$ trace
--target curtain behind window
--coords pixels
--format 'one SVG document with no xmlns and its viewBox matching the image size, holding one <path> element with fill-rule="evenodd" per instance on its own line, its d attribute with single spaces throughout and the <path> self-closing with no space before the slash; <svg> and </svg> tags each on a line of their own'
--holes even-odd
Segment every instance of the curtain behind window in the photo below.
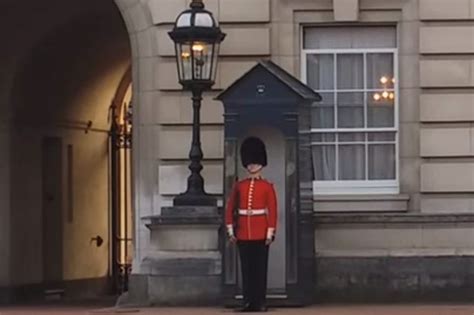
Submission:
<svg viewBox="0 0 474 315">
<path fill-rule="evenodd" d="M 380 79 L 383 75 L 393 79 L 394 62 L 392 53 L 367 53 L 364 79 L 364 53 L 322 54 L 307 54 L 307 84 L 321 94 L 322 101 L 313 105 L 312 118 L 312 128 L 322 129 L 333 128 L 369 128 L 394 127 L 394 101 L 374 101 L 372 94 L 383 91 Z M 360 180 L 395 179 L 396 160 L 395 153 L 395 144 L 370 144 L 371 141 L 395 141 L 395 133 L 390 133 L 385 138 L 378 133 L 360 133 L 314 134 L 312 141 L 319 143 L 313 146 L 313 161 L 316 180 Z M 392 48 L 396 47 L 396 33 L 394 27 L 320 27 L 304 29 L 304 49 L 345 49 L 354 48 L 361 49 Z M 391 80 L 384 87 L 393 90 L 394 84 Z M 365 102 L 367 107 L 367 120 L 363 119 Z M 380 90 L 364 93 L 364 88 Z M 340 91 L 342 90 L 363 90 L 361 91 Z M 336 175 L 336 164 L 338 171 Z"/>
</svg>

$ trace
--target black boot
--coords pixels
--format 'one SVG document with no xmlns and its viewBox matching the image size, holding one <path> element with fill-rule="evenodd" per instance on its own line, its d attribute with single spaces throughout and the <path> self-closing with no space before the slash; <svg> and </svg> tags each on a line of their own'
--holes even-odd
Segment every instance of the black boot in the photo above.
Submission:
<svg viewBox="0 0 474 315">
<path fill-rule="evenodd" d="M 243 304 L 244 305 L 240 307 L 235 310 L 237 312 L 253 312 L 254 310 L 254 309 L 250 303 L 249 302 L 246 302 Z"/>
<path fill-rule="evenodd" d="M 259 312 L 267 312 L 268 310 L 267 306 L 264 303 L 260 304 L 260 305 L 256 307 L 256 311 Z"/>
</svg>

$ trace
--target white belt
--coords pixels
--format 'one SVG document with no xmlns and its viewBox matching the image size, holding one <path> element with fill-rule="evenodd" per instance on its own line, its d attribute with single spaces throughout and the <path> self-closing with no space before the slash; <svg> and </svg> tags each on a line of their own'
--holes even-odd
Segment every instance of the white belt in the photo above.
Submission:
<svg viewBox="0 0 474 315">
<path fill-rule="evenodd" d="M 267 209 L 239 209 L 239 215 L 246 215 L 250 216 L 255 215 L 263 215 L 267 214 Z"/>
</svg>

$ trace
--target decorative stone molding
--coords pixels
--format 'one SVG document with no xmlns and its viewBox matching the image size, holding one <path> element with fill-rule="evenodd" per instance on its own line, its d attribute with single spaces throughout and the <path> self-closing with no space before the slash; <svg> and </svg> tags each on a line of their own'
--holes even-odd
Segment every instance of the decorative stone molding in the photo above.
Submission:
<svg viewBox="0 0 474 315">
<path fill-rule="evenodd" d="M 359 12 L 359 0 L 334 0 L 333 2 L 334 14 L 334 19 L 337 21 L 356 21 L 358 20 Z"/>
</svg>

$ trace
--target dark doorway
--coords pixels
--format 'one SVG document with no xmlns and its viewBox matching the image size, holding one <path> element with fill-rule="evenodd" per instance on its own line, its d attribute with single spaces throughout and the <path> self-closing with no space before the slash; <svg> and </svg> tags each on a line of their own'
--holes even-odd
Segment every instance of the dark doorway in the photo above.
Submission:
<svg viewBox="0 0 474 315">
<path fill-rule="evenodd" d="M 42 142 L 42 192 L 43 242 L 43 272 L 46 289 L 54 289 L 63 279 L 63 231 L 62 200 L 63 196 L 62 191 L 62 142 L 60 138 L 52 137 L 45 137 Z"/>
</svg>

